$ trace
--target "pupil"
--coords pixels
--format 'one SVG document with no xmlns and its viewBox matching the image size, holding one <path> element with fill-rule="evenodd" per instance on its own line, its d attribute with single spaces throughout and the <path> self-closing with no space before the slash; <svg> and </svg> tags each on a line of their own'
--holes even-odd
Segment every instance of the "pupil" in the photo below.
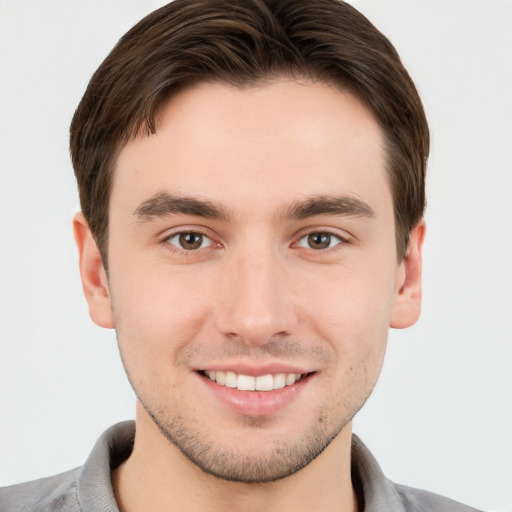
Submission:
<svg viewBox="0 0 512 512">
<path fill-rule="evenodd" d="M 331 240 L 331 236 L 327 234 L 319 233 L 315 233 L 308 236 L 308 243 L 311 248 L 316 249 L 324 249 L 329 247 Z"/>
<path fill-rule="evenodd" d="M 202 241 L 203 236 L 201 234 L 193 233 L 184 233 L 179 236 L 179 242 L 182 247 L 187 250 L 191 250 L 200 248 Z"/>
</svg>

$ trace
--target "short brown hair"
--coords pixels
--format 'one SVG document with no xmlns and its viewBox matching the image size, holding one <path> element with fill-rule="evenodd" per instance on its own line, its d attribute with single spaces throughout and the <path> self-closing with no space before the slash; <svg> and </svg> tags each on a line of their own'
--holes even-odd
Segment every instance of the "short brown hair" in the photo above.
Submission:
<svg viewBox="0 0 512 512">
<path fill-rule="evenodd" d="M 419 95 L 398 54 L 387 38 L 353 7 L 339 0 L 176 0 L 146 16 L 123 36 L 92 77 L 72 120 L 70 132 L 71 156 L 79 188 L 81 208 L 101 252 L 104 264 L 107 265 L 108 211 L 113 169 L 117 154 L 128 141 L 138 135 L 156 133 L 155 118 L 162 103 L 179 90 L 199 82 L 219 82 L 244 87 L 284 75 L 306 77 L 334 84 L 357 95 L 373 112 L 383 131 L 387 146 L 387 168 L 393 197 L 398 259 L 405 258 L 410 232 L 423 216 L 425 205 L 425 175 L 429 146 L 429 130 Z"/>
</svg>

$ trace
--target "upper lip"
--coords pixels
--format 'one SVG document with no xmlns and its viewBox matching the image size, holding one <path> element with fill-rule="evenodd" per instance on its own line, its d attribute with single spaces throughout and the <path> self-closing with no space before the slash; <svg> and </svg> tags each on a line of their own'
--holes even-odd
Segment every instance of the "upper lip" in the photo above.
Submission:
<svg viewBox="0 0 512 512">
<path fill-rule="evenodd" d="M 223 363 L 207 364 L 203 367 L 198 367 L 196 371 L 219 371 L 226 372 L 230 371 L 236 373 L 255 377 L 269 374 L 273 374 L 273 375 L 282 373 L 287 374 L 291 373 L 302 374 L 310 373 L 315 370 L 303 365 L 281 362 L 271 362 L 257 365 L 248 363 L 238 362 L 229 363 L 225 362 Z"/>
</svg>

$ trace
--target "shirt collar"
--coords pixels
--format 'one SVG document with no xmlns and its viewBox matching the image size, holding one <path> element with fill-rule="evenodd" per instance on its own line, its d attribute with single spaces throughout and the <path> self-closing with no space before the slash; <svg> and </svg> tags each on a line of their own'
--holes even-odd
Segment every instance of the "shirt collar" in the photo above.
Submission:
<svg viewBox="0 0 512 512">
<path fill-rule="evenodd" d="M 393 512 L 405 512 L 405 508 L 394 483 L 387 479 L 376 460 L 369 450 L 357 436 L 353 434 L 351 452 L 352 480 L 360 501 L 360 510 L 366 512 L 380 512 L 383 510 L 393 510 Z"/>
</svg>

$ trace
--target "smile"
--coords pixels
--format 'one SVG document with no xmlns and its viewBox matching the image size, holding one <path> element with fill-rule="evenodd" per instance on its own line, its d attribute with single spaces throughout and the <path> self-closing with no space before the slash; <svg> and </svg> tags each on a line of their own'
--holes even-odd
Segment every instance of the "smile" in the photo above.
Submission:
<svg viewBox="0 0 512 512">
<path fill-rule="evenodd" d="M 217 384 L 231 388 L 236 388 L 241 391 L 270 391 L 280 389 L 294 384 L 303 378 L 308 374 L 288 373 L 268 374 L 260 376 L 253 376 L 240 374 L 230 371 L 221 371 L 207 370 L 202 373 Z"/>
</svg>

